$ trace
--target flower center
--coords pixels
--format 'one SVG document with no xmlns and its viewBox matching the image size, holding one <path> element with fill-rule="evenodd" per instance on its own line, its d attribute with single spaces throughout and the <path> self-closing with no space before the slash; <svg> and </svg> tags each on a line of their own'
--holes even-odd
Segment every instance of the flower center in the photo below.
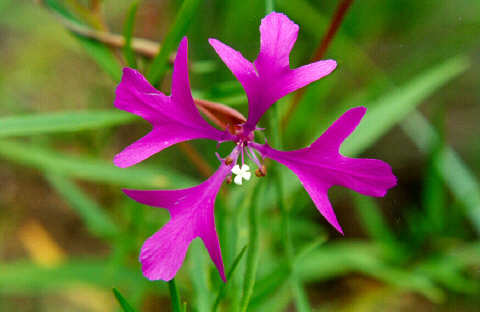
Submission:
<svg viewBox="0 0 480 312">
<path fill-rule="evenodd" d="M 262 157 L 257 155 L 255 149 L 251 145 L 254 141 L 254 130 L 264 130 L 262 129 L 248 130 L 243 127 L 243 125 L 237 125 L 233 126 L 230 126 L 228 130 L 232 135 L 232 141 L 236 143 L 235 149 L 239 157 L 235 157 L 235 160 L 229 157 L 225 158 L 225 164 L 229 165 L 233 165 L 231 172 L 236 176 L 233 180 L 234 183 L 238 185 L 242 185 L 244 179 L 248 181 L 251 176 L 250 167 L 245 162 L 248 157 L 257 167 L 254 174 L 258 177 L 262 177 L 266 175 L 266 169 Z M 232 181 L 231 176 L 226 181 Z M 240 163 L 236 164 L 238 160 Z"/>
</svg>

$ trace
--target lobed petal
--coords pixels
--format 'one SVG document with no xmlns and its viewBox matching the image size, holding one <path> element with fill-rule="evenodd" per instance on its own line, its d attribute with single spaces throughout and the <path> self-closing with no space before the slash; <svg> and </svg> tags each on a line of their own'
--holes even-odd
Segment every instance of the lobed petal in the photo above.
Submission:
<svg viewBox="0 0 480 312">
<path fill-rule="evenodd" d="M 167 96 L 154 88 L 138 71 L 128 68 L 124 68 L 122 79 L 116 90 L 115 107 L 137 115 L 151 123 L 153 128 L 151 132 L 141 139 L 129 146 L 123 151 L 115 156 L 114 162 L 117 166 L 126 167 L 133 165 L 174 144 L 188 140 L 204 138 L 215 140 L 221 140 L 225 133 L 213 127 L 204 120 L 197 109 L 192 98 L 188 76 L 188 43 L 186 37 L 180 43 L 174 64 L 172 79 L 172 96 Z"/>
<path fill-rule="evenodd" d="M 223 165 L 208 179 L 201 184 L 191 188 L 176 190 L 153 190 L 149 191 L 135 190 L 124 190 L 125 194 L 139 203 L 167 209 L 171 216 L 170 221 L 151 237 L 146 240 L 141 250 L 139 259 L 142 264 L 142 271 L 149 280 L 171 280 L 175 275 L 183 263 L 188 247 L 193 239 L 200 237 L 207 249 L 212 260 L 217 268 L 222 280 L 226 281 L 218 236 L 216 230 L 214 218 L 214 205 L 215 199 L 224 179 L 230 172 L 231 166 Z"/>
<path fill-rule="evenodd" d="M 247 129 L 253 130 L 260 119 L 272 104 L 282 97 L 319 79 L 331 73 L 336 67 L 336 62 L 332 60 L 320 61 L 294 69 L 290 68 L 289 59 L 290 53 L 296 41 L 299 27 L 283 14 L 274 12 L 262 19 L 260 27 L 260 51 L 257 58 L 253 63 L 247 60 L 237 51 L 215 39 L 209 39 L 210 43 L 222 60 L 244 87 L 249 103 L 249 115 L 245 125 Z"/>
<path fill-rule="evenodd" d="M 396 178 L 393 174 L 390 166 L 381 160 L 371 159 L 359 159 L 349 158 L 339 154 L 339 148 L 341 144 L 356 127 L 364 115 L 366 108 L 360 107 L 351 109 L 345 113 L 319 138 L 309 147 L 291 151 L 281 151 L 274 149 L 267 145 L 252 144 L 262 155 L 282 163 L 296 174 L 314 202 L 319 211 L 333 227 L 343 234 L 334 212 L 328 199 L 328 189 L 334 185 L 340 185 L 351 189 L 364 195 L 380 197 L 384 196 L 388 189 L 396 185 Z"/>
</svg>

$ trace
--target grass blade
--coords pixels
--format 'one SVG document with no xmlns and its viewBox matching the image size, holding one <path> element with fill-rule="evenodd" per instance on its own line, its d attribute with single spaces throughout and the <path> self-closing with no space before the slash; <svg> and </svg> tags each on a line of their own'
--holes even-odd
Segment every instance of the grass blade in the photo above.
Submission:
<svg viewBox="0 0 480 312">
<path fill-rule="evenodd" d="M 115 167 L 111 162 L 90 158 L 75 156 L 67 156 L 56 151 L 32 145 L 2 140 L 0 143 L 0 157 L 4 158 L 16 163 L 41 170 L 48 173 L 53 173 L 70 177 L 116 185 L 124 187 L 164 187 L 174 184 L 171 182 L 175 181 L 175 186 L 182 185 L 192 185 L 194 181 L 171 170 L 156 168 L 152 170 L 145 167 L 139 167 L 123 169 Z M 162 174 L 155 173 L 162 172 Z"/>
<path fill-rule="evenodd" d="M 0 137 L 28 136 L 40 134 L 71 132 L 109 127 L 127 123 L 137 119 L 134 115 L 119 111 L 108 110 L 102 111 L 93 111 L 87 110 L 85 111 L 50 113 L 27 115 L 4 117 L 0 118 Z"/>
<path fill-rule="evenodd" d="M 256 278 L 259 256 L 259 210 L 261 206 L 259 204 L 259 197 L 264 191 L 266 183 L 262 183 L 257 186 L 252 197 L 252 203 L 249 208 L 249 248 L 247 258 L 246 269 L 243 290 L 243 295 L 240 306 L 240 311 L 243 312 L 247 311 L 248 305 L 252 296 Z"/>
<path fill-rule="evenodd" d="M 80 44 L 85 50 L 90 57 L 92 57 L 102 70 L 106 72 L 116 82 L 120 81 L 121 77 L 121 67 L 117 59 L 111 50 L 102 43 L 96 41 L 71 32 L 72 36 L 76 38 Z M 58 1 L 54 0 L 46 0 L 45 5 L 60 18 L 64 19 L 70 23 L 79 24 L 84 24 L 81 20 L 73 14 Z"/>
<path fill-rule="evenodd" d="M 132 306 L 131 306 L 117 289 L 113 288 L 113 292 L 116 299 L 122 308 L 124 312 L 135 312 L 135 311 Z"/>
<path fill-rule="evenodd" d="M 189 256 L 190 268 L 189 273 L 192 285 L 193 303 L 197 312 L 210 312 L 212 305 L 211 299 L 212 295 L 212 292 L 209 287 L 209 280 L 208 278 L 209 268 L 207 264 L 207 256 L 200 240 L 194 240 L 189 248 Z"/>
<path fill-rule="evenodd" d="M 236 257 L 229 270 L 226 277 L 228 282 L 230 280 L 234 273 L 244 254 L 247 249 L 247 246 L 244 246 L 240 252 Z M 223 283 L 225 284 L 221 284 L 219 291 L 212 310 L 216 311 L 221 301 L 225 295 L 228 283 Z"/>
<path fill-rule="evenodd" d="M 428 70 L 409 82 L 404 86 L 398 88 L 392 92 L 372 103 L 366 106 L 370 108 L 360 124 L 352 134 L 346 139 L 341 148 L 342 152 L 348 155 L 357 154 L 370 146 L 397 123 L 401 121 L 423 101 L 442 86 L 455 77 L 462 73 L 468 68 L 469 64 L 468 58 L 460 55 L 449 60 Z"/>
<path fill-rule="evenodd" d="M 464 205 L 466 209 L 466 213 L 478 233 L 480 233 L 480 185 L 469 169 L 466 166 L 456 152 L 448 146 L 444 146 L 442 150 L 439 152 L 438 159 L 435 163 L 438 166 L 437 169 L 442 174 L 443 178 L 453 193 L 456 199 Z M 428 154 L 437 144 L 439 137 L 433 128 L 423 116 L 419 113 L 413 113 L 401 126 L 422 152 Z"/>
<path fill-rule="evenodd" d="M 123 49 L 124 56 L 126 60 L 129 67 L 135 68 L 137 67 L 136 56 L 133 50 L 131 45 L 134 28 L 135 21 L 135 17 L 137 12 L 138 6 L 138 2 L 136 1 L 131 4 L 131 5 L 128 11 L 126 21 L 124 27 L 125 45 Z"/>
<path fill-rule="evenodd" d="M 147 73 L 147 79 L 154 85 L 158 84 L 159 81 L 167 69 L 170 55 L 174 50 L 182 37 L 185 33 L 197 10 L 201 0 L 184 0 L 173 25 L 163 41 L 160 51 L 153 61 L 149 70 Z"/>
<path fill-rule="evenodd" d="M 71 181 L 67 178 L 60 175 L 50 174 L 46 176 L 51 185 L 52 185 L 77 213 L 84 221 L 88 229 L 93 233 L 103 237 L 107 236 L 110 237 L 118 232 L 118 229 L 101 207 L 96 202 L 91 199 L 79 188 Z"/>
<path fill-rule="evenodd" d="M 171 300 L 172 308 L 174 312 L 181 312 L 182 310 L 180 301 L 180 297 L 179 292 L 176 286 L 175 280 L 173 277 L 168 283 Z"/>
<path fill-rule="evenodd" d="M 370 237 L 376 241 L 385 243 L 388 246 L 396 246 L 396 240 L 394 235 L 387 224 L 385 222 L 384 218 L 380 212 L 378 207 L 373 199 L 369 197 L 361 195 L 357 193 L 353 193 L 353 197 L 355 202 L 355 206 L 357 213 L 360 217 L 361 222 L 364 228 Z"/>
<path fill-rule="evenodd" d="M 83 37 L 77 34 L 71 33 L 79 42 L 89 56 L 97 63 L 99 67 L 111 77 L 115 82 L 119 82 L 121 78 L 122 72 L 122 68 L 117 59 L 110 49 L 103 44 L 95 40 Z"/>
</svg>

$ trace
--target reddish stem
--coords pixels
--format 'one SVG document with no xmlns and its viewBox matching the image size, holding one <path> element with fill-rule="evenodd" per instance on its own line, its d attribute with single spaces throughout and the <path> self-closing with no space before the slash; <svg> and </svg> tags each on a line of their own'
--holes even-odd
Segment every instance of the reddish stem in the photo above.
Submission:
<svg viewBox="0 0 480 312">
<path fill-rule="evenodd" d="M 310 61 L 310 62 L 314 62 L 322 59 L 336 34 L 348 10 L 351 6 L 353 4 L 353 0 L 342 0 L 339 4 L 333 17 L 326 34 L 317 48 L 315 52 Z M 282 121 L 282 130 L 284 130 L 288 124 L 297 107 L 304 95 L 306 88 L 302 88 L 296 92 L 287 113 Z"/>
</svg>

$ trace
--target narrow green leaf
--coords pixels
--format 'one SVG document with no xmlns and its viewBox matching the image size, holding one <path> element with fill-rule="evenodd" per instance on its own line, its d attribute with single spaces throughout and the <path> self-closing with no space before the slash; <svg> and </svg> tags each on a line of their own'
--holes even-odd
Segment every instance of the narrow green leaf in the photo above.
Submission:
<svg viewBox="0 0 480 312">
<path fill-rule="evenodd" d="M 96 202 L 91 199 L 79 188 L 71 181 L 67 178 L 59 175 L 49 174 L 45 176 L 50 183 L 79 215 L 83 220 L 89 230 L 93 233 L 103 237 L 107 236 L 110 237 L 118 232 L 118 229 L 101 207 Z"/>
<path fill-rule="evenodd" d="M 167 69 L 170 55 L 175 49 L 181 38 L 185 33 L 197 10 L 201 0 L 184 0 L 173 25 L 163 41 L 159 53 L 155 58 L 147 74 L 147 78 L 153 85 L 157 84 Z"/>
<path fill-rule="evenodd" d="M 138 7 L 138 2 L 136 1 L 131 4 L 131 5 L 128 11 L 126 21 L 124 27 L 125 46 L 123 47 L 124 56 L 127 62 L 128 66 L 135 68 L 137 67 L 136 57 L 135 53 L 132 49 L 131 43 L 134 29 L 135 19 L 136 14 Z"/>
<path fill-rule="evenodd" d="M 0 118 L 0 137 L 27 136 L 41 134 L 67 132 L 73 132 L 92 129 L 96 129 L 114 126 L 129 123 L 137 118 L 133 115 L 125 112 L 112 110 L 102 111 L 88 111 L 49 113 L 29 115 L 11 116 Z"/>
<path fill-rule="evenodd" d="M 266 14 L 268 14 L 274 11 L 274 0 L 265 0 L 265 10 Z"/>
<path fill-rule="evenodd" d="M 61 16 L 65 18 L 74 22 L 81 23 L 82 23 L 80 19 L 79 19 L 73 14 L 64 6 L 63 7 L 62 3 L 56 0 L 44 0 L 44 4 L 50 9 Z"/>
<path fill-rule="evenodd" d="M 389 284 L 400 288 L 417 292 L 436 302 L 443 299 L 444 295 L 441 289 L 437 288 L 430 279 L 426 275 L 409 271 L 401 268 L 390 265 L 382 260 L 381 249 L 377 246 L 371 243 L 349 242 L 342 242 L 326 246 L 311 253 L 309 257 L 304 258 L 299 266 L 299 277 L 306 281 L 320 281 L 339 276 L 350 274 L 353 272 L 360 273 L 370 276 Z"/>
<path fill-rule="evenodd" d="M 112 284 L 135 288 L 142 288 L 149 287 L 150 283 L 140 274 L 138 273 L 138 269 L 133 270 L 127 267 L 122 267 L 122 270 L 111 270 L 107 264 L 108 259 L 95 259 L 97 260 L 69 261 L 58 265 L 54 267 L 43 267 L 30 262 L 26 262 L 2 263 L 2 270 L 0 270 L 0 293 L 14 293 L 37 294 L 39 291 L 44 292 L 58 292 L 59 289 L 68 289 L 68 287 L 78 287 L 79 284 L 95 285 L 104 288 L 111 287 Z M 164 294 L 166 294 L 166 287 L 159 289 Z"/>
<path fill-rule="evenodd" d="M 82 36 L 78 34 L 71 32 L 72 36 L 76 38 L 80 44 L 85 50 L 89 56 L 93 58 L 102 70 L 103 70 L 116 82 L 120 81 L 121 75 L 121 67 L 117 59 L 111 50 L 102 43 Z M 45 3 L 52 11 L 59 15 L 60 18 L 65 18 L 68 22 L 83 25 L 85 23 L 73 14 L 58 1 L 54 0 L 46 0 Z"/>
<path fill-rule="evenodd" d="M 122 169 L 116 167 L 110 162 L 90 158 L 75 156 L 68 156 L 55 151 L 31 145 L 3 140 L 0 143 L 0 157 L 19 164 L 35 168 L 48 173 L 52 173 L 92 181 L 100 182 L 117 185 L 124 187 L 164 187 L 172 185 L 173 180 L 176 187 L 180 185 L 184 186 L 188 185 L 192 185 L 194 181 L 171 170 L 167 169 L 149 169 L 145 167 L 138 167 Z"/>
<path fill-rule="evenodd" d="M 356 129 L 346 140 L 341 147 L 342 152 L 348 155 L 357 154 L 370 146 L 397 123 L 404 119 L 408 113 L 412 112 L 418 104 L 422 102 L 429 96 L 449 81 L 463 72 L 468 68 L 469 64 L 468 58 L 464 56 L 457 56 L 447 61 L 428 70 L 406 84 L 374 102 L 365 106 L 370 108 L 362 121 Z"/>
<path fill-rule="evenodd" d="M 249 208 L 249 248 L 247 256 L 246 270 L 245 275 L 243 289 L 243 295 L 240 306 L 240 312 L 246 312 L 254 289 L 259 257 L 259 232 L 258 223 L 260 206 L 259 203 L 259 198 L 264 191 L 266 183 L 262 183 L 255 188 L 252 200 L 252 203 Z"/>
<path fill-rule="evenodd" d="M 226 277 L 228 282 L 230 280 L 247 249 L 247 245 L 245 246 L 244 246 L 240 252 L 236 257 L 229 270 Z M 221 300 L 224 298 L 226 290 L 229 284 L 225 283 L 221 285 L 216 299 L 212 310 L 215 311 L 217 310 Z"/>
<path fill-rule="evenodd" d="M 293 296 L 295 301 L 295 306 L 298 312 L 307 312 L 312 311 L 310 304 L 308 300 L 308 297 L 303 287 L 301 280 L 300 280 L 295 276 L 294 276 L 290 279 L 292 279 L 291 283 L 293 292 Z"/>
<path fill-rule="evenodd" d="M 435 162 L 438 171 L 442 174 L 443 178 L 455 196 L 456 199 L 465 206 L 467 215 L 478 233 L 480 233 L 480 185 L 476 179 L 455 151 L 450 146 L 444 146 L 439 153 L 437 162 Z M 423 153 L 427 154 L 434 149 L 437 144 L 439 137 L 433 128 L 423 116 L 419 113 L 414 113 L 401 125 L 404 130 Z"/>
<path fill-rule="evenodd" d="M 381 214 L 378 207 L 375 202 L 372 198 L 355 193 L 352 193 L 355 202 L 355 206 L 357 213 L 360 217 L 360 220 L 363 226 L 363 227 L 371 238 L 377 241 L 385 243 L 387 245 L 396 245 L 396 240 L 388 225 L 385 222 L 384 218 Z"/>
<path fill-rule="evenodd" d="M 211 299 L 212 293 L 209 287 L 208 276 L 210 263 L 207 264 L 207 255 L 200 240 L 196 238 L 189 247 L 189 257 L 190 267 L 189 274 L 192 282 L 193 290 L 192 292 L 193 296 L 193 304 L 198 312 L 210 312 L 212 305 Z M 216 217 L 216 222 L 218 219 L 218 214 Z"/>
<path fill-rule="evenodd" d="M 272 297 L 273 294 L 277 293 L 282 286 L 289 285 L 286 283 L 292 275 L 292 270 L 290 269 L 290 265 L 286 259 L 283 259 L 274 270 L 257 282 L 255 289 L 255 293 L 251 301 L 251 305 L 258 305 Z M 295 279 L 299 270 L 301 271 L 302 260 L 313 252 L 319 246 L 327 241 L 327 236 L 323 236 L 304 246 L 294 255 L 293 264 L 293 268 L 295 271 Z M 298 296 L 297 299 L 302 301 L 298 302 L 304 307 L 309 307 L 303 303 L 302 293 L 303 289 L 297 289 L 298 293 L 293 296 Z M 296 281 L 293 282 L 293 288 L 297 287 Z"/>
<path fill-rule="evenodd" d="M 102 43 L 89 38 L 83 37 L 77 34 L 71 33 L 76 38 L 87 53 L 99 66 L 102 70 L 106 72 L 115 82 L 119 82 L 121 78 L 122 72 L 122 68 L 119 63 L 112 51 Z"/>
<path fill-rule="evenodd" d="M 113 292 L 116 299 L 122 308 L 124 312 L 135 312 L 135 311 L 132 306 L 131 306 L 117 289 L 113 288 Z"/>
<path fill-rule="evenodd" d="M 171 299 L 171 303 L 173 311 L 176 312 L 181 312 L 182 309 L 181 308 L 180 297 L 179 292 L 176 286 L 175 280 L 174 278 L 168 282 L 169 290 Z"/>
</svg>

